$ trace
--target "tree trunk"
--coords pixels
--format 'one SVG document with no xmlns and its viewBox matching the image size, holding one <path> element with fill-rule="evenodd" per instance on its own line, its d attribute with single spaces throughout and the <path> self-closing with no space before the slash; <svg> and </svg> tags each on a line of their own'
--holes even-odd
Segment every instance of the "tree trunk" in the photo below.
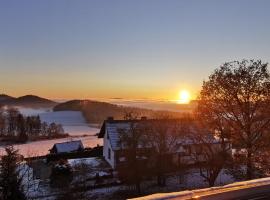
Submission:
<svg viewBox="0 0 270 200">
<path fill-rule="evenodd" d="M 209 186 L 209 187 L 213 187 L 215 184 L 215 179 L 214 178 L 210 178 L 208 182 Z"/>
<path fill-rule="evenodd" d="M 136 182 L 136 189 L 138 194 L 141 194 L 141 191 L 140 182 Z"/>
<path fill-rule="evenodd" d="M 252 179 L 253 175 L 252 162 L 252 154 L 250 149 L 247 149 L 247 158 L 246 169 L 247 167 L 246 171 L 247 169 L 246 174 L 246 179 L 248 180 Z"/>
</svg>

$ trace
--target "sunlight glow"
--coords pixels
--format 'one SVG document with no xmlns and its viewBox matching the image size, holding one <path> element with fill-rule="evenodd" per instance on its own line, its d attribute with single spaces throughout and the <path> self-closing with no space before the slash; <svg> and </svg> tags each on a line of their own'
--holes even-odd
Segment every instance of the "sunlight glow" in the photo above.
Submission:
<svg viewBox="0 0 270 200">
<path fill-rule="evenodd" d="M 179 98 L 178 103 L 181 104 L 188 104 L 190 101 L 190 93 L 186 90 L 181 90 L 179 93 Z"/>
</svg>

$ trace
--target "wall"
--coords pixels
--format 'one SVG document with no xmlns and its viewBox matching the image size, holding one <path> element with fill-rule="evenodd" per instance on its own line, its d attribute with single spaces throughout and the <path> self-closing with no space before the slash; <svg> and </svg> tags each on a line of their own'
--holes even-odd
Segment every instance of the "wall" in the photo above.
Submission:
<svg viewBox="0 0 270 200">
<path fill-rule="evenodd" d="M 108 135 L 107 134 L 107 129 L 104 135 L 103 142 L 103 156 L 108 163 L 110 164 L 113 169 L 115 169 L 116 165 L 115 167 L 115 152 L 112 150 L 111 145 L 109 139 L 107 139 Z M 108 151 L 109 147 L 111 150 L 111 158 L 109 159 L 108 155 Z"/>
</svg>

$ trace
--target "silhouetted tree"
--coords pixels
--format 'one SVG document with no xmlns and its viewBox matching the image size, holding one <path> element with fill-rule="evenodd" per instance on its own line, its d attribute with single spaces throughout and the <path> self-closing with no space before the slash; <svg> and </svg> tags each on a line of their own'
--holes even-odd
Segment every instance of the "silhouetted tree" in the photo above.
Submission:
<svg viewBox="0 0 270 200">
<path fill-rule="evenodd" d="M 17 127 L 17 120 L 16 120 L 19 113 L 18 109 L 10 107 L 11 108 L 8 108 L 6 112 L 7 112 L 7 117 L 8 127 L 8 131 L 7 131 L 10 136 L 15 136 Z"/>
<path fill-rule="evenodd" d="M 22 181 L 22 177 L 19 174 L 18 167 L 19 169 L 20 161 L 18 151 L 16 150 L 11 146 L 5 148 L 6 154 L 7 155 L 2 156 L 2 158 L 0 161 L 0 187 L 1 195 L 3 200 L 12 200 L 10 199 L 19 200 L 24 200 L 26 199 L 25 195 L 23 191 Z"/>
<path fill-rule="evenodd" d="M 61 124 L 51 123 L 48 128 L 48 136 L 51 137 L 57 136 L 57 135 L 65 133 L 64 132 L 64 130 Z"/>
<path fill-rule="evenodd" d="M 4 135 L 6 130 L 6 119 L 4 115 L 4 111 L 0 106 L 0 135 Z"/>
<path fill-rule="evenodd" d="M 120 177 L 122 177 L 126 182 L 130 184 L 134 184 L 138 193 L 142 192 L 141 191 L 141 181 L 142 181 L 147 168 L 147 164 L 143 158 L 144 154 L 142 152 L 145 146 L 146 137 L 145 132 L 145 126 L 141 123 L 137 123 L 137 117 L 132 113 L 127 113 L 125 118 L 128 122 L 128 127 L 118 130 L 120 134 L 120 146 L 123 151 L 123 155 L 126 161 L 126 166 L 119 170 Z"/>
<path fill-rule="evenodd" d="M 207 124 L 224 138 L 226 137 L 230 138 L 233 143 L 235 148 L 240 149 L 244 148 L 246 151 L 246 157 L 244 165 L 246 166 L 246 179 L 252 179 L 255 168 L 255 163 L 254 156 L 257 151 L 269 144 L 265 143 L 270 140 L 268 132 L 270 124 L 270 82 L 269 73 L 267 69 L 267 63 L 263 63 L 259 60 L 244 60 L 240 62 L 236 61 L 223 64 L 220 68 L 216 69 L 214 73 L 210 76 L 208 81 L 204 81 L 200 95 L 198 108 L 199 108 L 201 114 L 206 113 L 204 120 L 205 124 Z"/>
<path fill-rule="evenodd" d="M 26 142 L 28 139 L 28 137 L 26 133 L 25 120 L 22 114 L 18 114 L 17 117 L 17 124 L 18 140 L 20 142 Z"/>
<path fill-rule="evenodd" d="M 46 122 L 42 122 L 41 127 L 41 135 L 46 136 L 48 135 L 48 124 Z"/>
<path fill-rule="evenodd" d="M 149 120 L 147 123 L 147 138 L 149 143 L 153 149 L 153 157 L 155 157 L 155 166 L 154 168 L 156 172 L 157 178 L 157 182 L 159 186 L 166 186 L 166 178 L 165 173 L 169 171 L 173 164 L 172 161 L 172 155 L 178 150 L 178 146 L 179 140 L 182 135 L 182 129 L 183 124 L 181 119 L 175 120 L 177 119 L 171 119 L 167 116 L 162 116 L 157 119 L 153 120 Z"/>
<path fill-rule="evenodd" d="M 191 153 L 191 157 L 195 163 L 199 168 L 201 177 L 203 177 L 208 183 L 210 187 L 213 187 L 217 178 L 224 166 L 231 152 L 229 143 L 225 141 L 224 143 L 226 151 L 225 153 L 223 147 L 222 139 L 216 137 L 204 127 L 197 123 L 193 123 L 192 127 L 190 127 L 188 138 L 192 143 Z"/>
<path fill-rule="evenodd" d="M 69 187 L 70 184 L 73 178 L 72 170 L 70 165 L 69 164 L 66 160 L 59 160 L 58 163 L 57 163 L 53 166 L 50 178 L 50 182 L 53 187 L 57 187 L 61 188 L 65 187 Z"/>
</svg>

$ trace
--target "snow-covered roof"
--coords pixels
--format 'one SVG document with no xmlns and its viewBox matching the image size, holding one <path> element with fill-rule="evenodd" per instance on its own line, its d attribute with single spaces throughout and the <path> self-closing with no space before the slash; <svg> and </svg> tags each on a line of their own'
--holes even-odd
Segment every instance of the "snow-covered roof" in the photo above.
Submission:
<svg viewBox="0 0 270 200">
<path fill-rule="evenodd" d="M 82 140 L 77 140 L 79 141 L 73 141 L 60 143 L 54 144 L 53 150 L 55 148 L 58 154 L 59 153 L 66 153 L 76 151 L 80 149 L 84 149 L 83 145 L 81 141 Z"/>
<path fill-rule="evenodd" d="M 104 137 L 105 133 L 105 131 L 108 135 L 112 150 L 119 150 L 121 146 L 120 145 L 120 132 L 127 132 L 130 128 L 131 123 L 137 125 L 141 122 L 145 122 L 145 120 L 137 120 L 133 121 L 127 120 L 114 120 L 112 121 L 105 121 L 99 134 L 99 137 Z M 209 143 L 219 143 L 220 139 L 213 137 L 215 136 L 209 135 L 203 139 L 205 140 L 200 141 L 196 141 L 196 138 L 189 137 L 191 136 L 189 135 L 183 135 L 183 137 L 177 139 L 177 143 L 180 145 L 188 145 L 201 143 L 203 141 Z M 195 127 L 195 124 L 191 123 L 190 134 L 193 133 L 195 136 L 198 131 Z M 172 127 L 173 127 L 173 123 L 176 121 L 171 120 L 172 124 Z M 158 123 L 162 123 L 162 119 L 161 121 L 160 119 Z M 173 128 L 172 129 L 174 132 Z"/>
<path fill-rule="evenodd" d="M 107 123 L 106 125 L 106 129 L 109 136 L 110 143 L 113 150 L 118 150 L 120 147 L 120 130 L 128 130 L 130 127 L 130 125 L 131 124 L 123 122 L 125 123 Z"/>
</svg>

